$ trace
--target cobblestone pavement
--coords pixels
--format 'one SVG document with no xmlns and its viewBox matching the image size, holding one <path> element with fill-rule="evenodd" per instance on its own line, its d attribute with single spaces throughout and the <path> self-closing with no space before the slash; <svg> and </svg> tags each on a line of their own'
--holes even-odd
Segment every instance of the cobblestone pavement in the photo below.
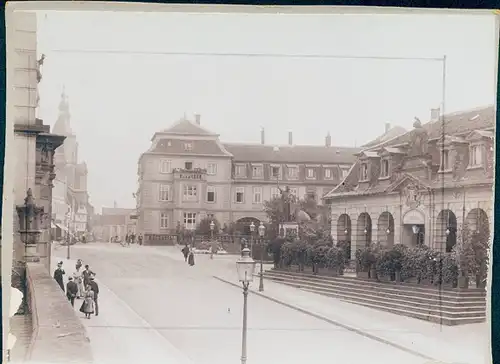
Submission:
<svg viewBox="0 0 500 364">
<path fill-rule="evenodd" d="M 178 248 L 157 248 L 133 246 L 126 248 L 109 244 L 89 244 L 72 248 L 72 257 L 84 259 L 95 271 L 102 291 L 99 298 L 100 315 L 86 321 L 96 360 L 105 363 L 135 363 L 139 359 L 145 359 L 149 362 L 216 364 L 233 363 L 239 361 L 241 346 L 242 297 L 241 290 L 213 278 L 214 273 L 236 283 L 235 256 L 216 256 L 213 261 L 207 256 L 196 256 L 196 266 L 188 267 Z M 429 360 L 371 339 L 289 308 L 256 295 L 249 295 L 248 363 L 265 364 L 319 362 L 326 359 L 344 364 L 366 362 L 373 364 L 392 363 L 425 364 Z M 266 294 L 276 290 L 266 280 Z M 357 308 L 350 307 L 351 316 L 357 312 Z M 56 251 L 56 255 L 64 256 L 64 252 Z"/>
</svg>

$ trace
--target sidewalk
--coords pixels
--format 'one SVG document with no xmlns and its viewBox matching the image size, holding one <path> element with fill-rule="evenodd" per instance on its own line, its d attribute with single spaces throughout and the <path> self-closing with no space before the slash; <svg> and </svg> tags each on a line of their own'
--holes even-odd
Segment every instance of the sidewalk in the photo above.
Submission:
<svg viewBox="0 0 500 364">
<path fill-rule="evenodd" d="M 156 330 L 121 299 L 117 296 L 102 282 L 98 278 L 100 272 L 96 272 L 96 281 L 99 285 L 99 316 L 92 315 L 90 320 L 84 318 L 83 314 L 78 312 L 83 300 L 75 300 L 75 312 L 87 330 L 96 364 L 134 364 L 138 362 L 155 362 L 160 358 L 166 362 L 174 364 L 193 364 L 190 360 L 180 352 Z M 66 273 L 64 278 L 66 284 L 68 275 L 72 274 L 75 269 L 76 260 L 68 260 L 55 256 L 52 260 L 54 265 L 63 260 L 63 267 Z M 88 264 L 92 266 L 91 262 L 83 262 Z"/>
<path fill-rule="evenodd" d="M 484 364 L 491 362 L 488 343 L 490 337 L 487 323 L 458 326 L 441 326 L 437 324 L 402 316 L 392 314 L 344 302 L 337 299 L 324 296 L 265 280 L 265 292 L 258 292 L 258 280 L 254 280 L 249 291 L 295 309 L 314 316 L 334 324 L 373 338 L 379 341 L 417 353 L 431 360 L 437 360 L 445 363 Z M 232 274 L 221 272 L 214 275 L 214 277 L 229 284 L 240 286 Z"/>
</svg>

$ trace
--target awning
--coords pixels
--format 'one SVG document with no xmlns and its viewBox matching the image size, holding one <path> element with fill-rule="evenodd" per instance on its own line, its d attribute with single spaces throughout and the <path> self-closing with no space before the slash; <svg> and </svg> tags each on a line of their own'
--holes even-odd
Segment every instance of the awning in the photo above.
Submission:
<svg viewBox="0 0 500 364">
<path fill-rule="evenodd" d="M 56 224 L 56 227 L 59 228 L 64 231 L 67 231 L 67 229 L 64 225 Z"/>
</svg>

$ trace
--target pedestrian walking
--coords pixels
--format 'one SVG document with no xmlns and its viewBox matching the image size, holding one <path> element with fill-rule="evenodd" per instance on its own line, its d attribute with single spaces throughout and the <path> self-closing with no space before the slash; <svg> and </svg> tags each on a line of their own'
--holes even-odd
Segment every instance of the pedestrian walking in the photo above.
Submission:
<svg viewBox="0 0 500 364">
<path fill-rule="evenodd" d="M 194 266 L 195 265 L 194 254 L 192 247 L 189 251 L 188 262 L 188 263 L 190 266 Z"/>
<path fill-rule="evenodd" d="M 74 306 L 74 302 L 76 297 L 78 293 L 78 287 L 76 283 L 74 282 L 72 276 L 68 277 L 68 282 L 66 286 L 66 295 L 72 306 L 73 308 Z"/>
<path fill-rule="evenodd" d="M 182 250 L 183 256 L 184 254 L 185 262 L 187 262 L 190 250 L 187 244 L 186 244 L 184 248 Z"/>
<path fill-rule="evenodd" d="M 142 234 L 139 234 L 138 239 L 139 245 L 141 245 L 142 247 L 143 242 L 143 238 Z"/>
<path fill-rule="evenodd" d="M 86 288 L 90 281 L 90 276 L 95 276 L 95 274 L 94 272 L 90 270 L 89 265 L 85 265 L 85 269 L 82 273 L 83 281 L 84 288 L 85 286 Z"/>
<path fill-rule="evenodd" d="M 94 293 L 92 290 L 90 285 L 87 285 L 84 300 L 80 308 L 80 312 L 84 313 L 86 318 L 90 320 L 90 315 L 94 313 Z"/>
<path fill-rule="evenodd" d="M 77 296 L 76 295 L 77 299 L 78 299 L 82 298 L 84 294 L 84 289 L 82 273 L 80 269 L 81 268 L 77 263 L 76 267 L 76 271 L 73 274 L 73 279 L 76 284 L 78 289 Z"/>
<path fill-rule="evenodd" d="M 65 272 L 62 268 L 63 263 L 62 261 L 57 264 L 57 267 L 54 273 L 53 277 L 55 280 L 59 285 L 63 291 L 64 292 L 65 291 L 63 279 L 63 274 L 64 276 Z"/>
<path fill-rule="evenodd" d="M 98 298 L 99 294 L 99 287 L 93 276 L 90 276 L 90 281 L 89 285 L 91 288 L 94 294 L 95 312 L 95 316 L 98 316 L 99 312 Z"/>
<path fill-rule="evenodd" d="M 82 267 L 83 263 L 81 259 L 78 259 L 76 263 L 76 267 L 75 265 L 77 271 Z"/>
</svg>

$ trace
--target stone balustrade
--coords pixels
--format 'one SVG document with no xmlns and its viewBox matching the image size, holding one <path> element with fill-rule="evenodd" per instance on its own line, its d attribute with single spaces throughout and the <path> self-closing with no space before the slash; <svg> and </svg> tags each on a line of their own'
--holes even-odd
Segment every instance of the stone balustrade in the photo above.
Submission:
<svg viewBox="0 0 500 364">
<path fill-rule="evenodd" d="M 28 304 L 32 315 L 33 333 L 27 355 L 27 361 L 39 363 L 93 363 L 93 358 L 89 339 L 85 328 L 82 324 L 57 283 L 56 283 L 42 263 L 27 263 Z"/>
</svg>

